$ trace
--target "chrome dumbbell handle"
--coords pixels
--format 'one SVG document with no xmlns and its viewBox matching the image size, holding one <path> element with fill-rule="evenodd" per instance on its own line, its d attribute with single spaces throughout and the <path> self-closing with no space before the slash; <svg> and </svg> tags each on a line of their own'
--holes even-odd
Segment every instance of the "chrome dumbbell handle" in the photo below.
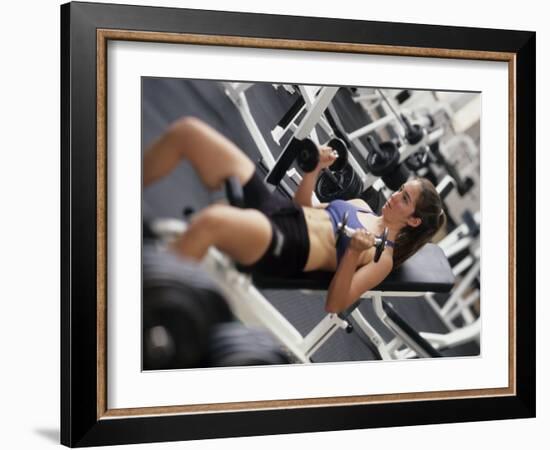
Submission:
<svg viewBox="0 0 550 450">
<path fill-rule="evenodd" d="M 373 260 L 375 263 L 378 262 L 385 248 L 387 242 L 388 230 L 386 227 L 381 237 L 374 237 L 374 245 L 376 249 L 375 254 Z M 349 215 L 347 211 L 343 218 L 343 222 L 338 223 L 338 231 L 337 246 L 341 235 L 345 235 L 351 239 L 356 232 L 356 230 L 351 228 L 347 226 Z"/>
<path fill-rule="evenodd" d="M 341 224 L 343 223 L 338 223 L 338 229 L 342 231 L 347 237 L 352 238 L 357 231 L 356 229 L 351 228 L 346 225 Z M 382 241 L 382 237 L 375 237 L 374 240 L 374 245 L 377 246 L 381 245 Z"/>
</svg>

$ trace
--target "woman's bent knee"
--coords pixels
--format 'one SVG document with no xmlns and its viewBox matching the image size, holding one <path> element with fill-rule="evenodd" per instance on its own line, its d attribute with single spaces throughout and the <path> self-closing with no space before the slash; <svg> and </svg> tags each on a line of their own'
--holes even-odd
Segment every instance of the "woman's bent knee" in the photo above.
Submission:
<svg viewBox="0 0 550 450">
<path fill-rule="evenodd" d="M 211 245 L 217 245 L 220 240 L 221 233 L 224 227 L 219 225 L 224 221 L 223 205 L 212 205 L 197 213 L 192 219 L 187 229 L 179 239 L 174 243 L 173 248 L 177 253 L 185 257 L 200 261 L 204 256 Z"/>
<path fill-rule="evenodd" d="M 190 228 L 200 230 L 205 232 L 207 231 L 213 233 L 223 227 L 224 222 L 230 212 L 232 207 L 226 205 L 216 204 L 215 205 L 211 205 L 198 212 L 192 219 L 190 223 Z"/>
<path fill-rule="evenodd" d="M 178 139 L 188 140 L 190 136 L 194 135 L 205 127 L 205 123 L 199 119 L 191 116 L 186 116 L 176 120 L 176 121 L 171 124 L 168 130 L 169 134 Z"/>
</svg>

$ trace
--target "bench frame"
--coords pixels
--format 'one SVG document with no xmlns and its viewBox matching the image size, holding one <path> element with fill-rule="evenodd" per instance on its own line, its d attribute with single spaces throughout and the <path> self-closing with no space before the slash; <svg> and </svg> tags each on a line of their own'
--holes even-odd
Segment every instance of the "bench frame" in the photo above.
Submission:
<svg viewBox="0 0 550 450">
<path fill-rule="evenodd" d="M 378 291 L 367 291 L 353 306 L 343 313 L 339 314 L 329 313 L 304 337 L 265 297 L 253 283 L 251 277 L 238 271 L 231 260 L 213 247 L 202 262 L 203 266 L 218 284 L 225 295 L 236 317 L 245 324 L 261 326 L 269 330 L 293 356 L 297 362 L 306 363 L 312 362 L 311 358 L 334 333 L 340 329 L 351 331 L 354 326 L 350 319 L 359 327 L 376 349 L 381 359 L 390 360 L 414 357 L 429 357 L 434 355 L 435 348 L 430 348 L 429 340 L 422 339 L 419 334 L 400 325 L 404 319 L 396 320 L 397 313 L 388 314 L 387 307 L 382 297 L 422 297 L 426 292 Z M 388 343 L 362 314 L 358 307 L 366 299 L 371 300 L 378 318 L 394 336 Z M 312 292 L 310 289 L 301 292 Z"/>
</svg>

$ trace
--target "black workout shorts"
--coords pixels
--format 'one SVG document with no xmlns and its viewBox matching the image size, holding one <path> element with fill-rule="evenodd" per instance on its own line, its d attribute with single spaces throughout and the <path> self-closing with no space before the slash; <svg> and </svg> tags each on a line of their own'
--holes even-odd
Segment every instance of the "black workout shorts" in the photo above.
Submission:
<svg viewBox="0 0 550 450">
<path fill-rule="evenodd" d="M 249 266 L 241 266 L 243 269 L 269 276 L 290 276 L 302 272 L 307 262 L 310 244 L 303 209 L 291 200 L 282 196 L 277 191 L 270 193 L 262 179 L 261 175 L 256 171 L 250 180 L 243 186 L 243 190 L 245 207 L 259 210 L 267 216 L 272 226 L 272 237 L 269 247 L 262 257 L 255 263 Z"/>
</svg>

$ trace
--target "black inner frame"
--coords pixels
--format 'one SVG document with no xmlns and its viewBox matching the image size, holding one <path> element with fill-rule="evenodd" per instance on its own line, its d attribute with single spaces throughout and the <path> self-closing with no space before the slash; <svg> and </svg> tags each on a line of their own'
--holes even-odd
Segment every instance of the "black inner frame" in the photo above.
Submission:
<svg viewBox="0 0 550 450">
<path fill-rule="evenodd" d="M 286 16 L 88 3 L 72 3 L 61 6 L 61 290 L 61 443 L 70 446 L 83 446 L 338 430 L 378 427 L 534 417 L 535 413 L 535 69 L 535 36 L 533 32 Z M 288 409 L 110 419 L 97 419 L 97 339 L 96 318 L 97 311 L 96 144 L 96 32 L 97 28 L 318 41 L 505 52 L 516 53 L 516 174 L 517 202 L 516 207 L 517 267 L 516 306 L 517 346 L 516 375 L 518 393 L 514 396 Z"/>
</svg>

